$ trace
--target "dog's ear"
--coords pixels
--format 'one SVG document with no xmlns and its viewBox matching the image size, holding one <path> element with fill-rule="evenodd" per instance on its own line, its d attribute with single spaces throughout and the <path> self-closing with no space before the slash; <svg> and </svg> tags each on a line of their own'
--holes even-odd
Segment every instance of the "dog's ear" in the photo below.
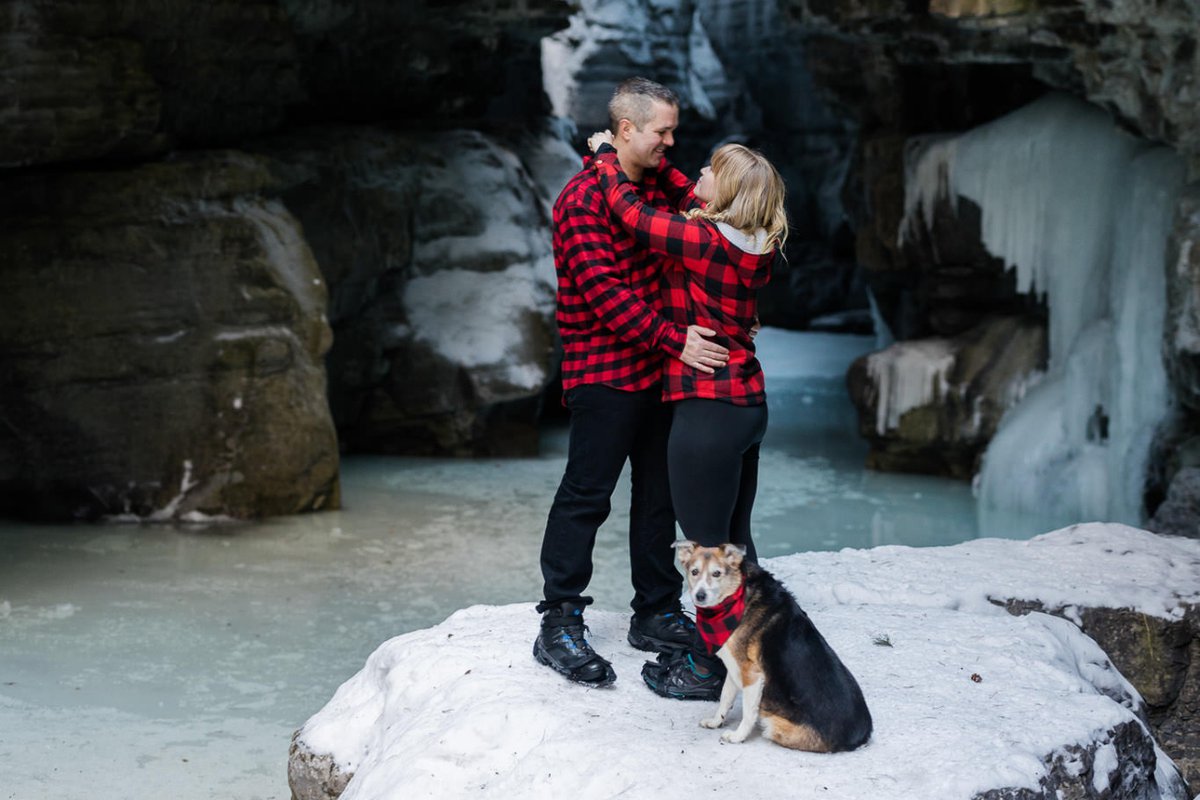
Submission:
<svg viewBox="0 0 1200 800">
<path fill-rule="evenodd" d="M 730 543 L 726 543 L 723 547 L 724 553 L 730 565 L 735 568 L 740 566 L 746 553 L 746 547 L 741 545 Z"/>
<path fill-rule="evenodd" d="M 672 546 L 676 551 L 678 559 L 681 563 L 687 561 L 693 554 L 698 544 L 689 540 L 680 540 L 673 543 Z"/>
</svg>

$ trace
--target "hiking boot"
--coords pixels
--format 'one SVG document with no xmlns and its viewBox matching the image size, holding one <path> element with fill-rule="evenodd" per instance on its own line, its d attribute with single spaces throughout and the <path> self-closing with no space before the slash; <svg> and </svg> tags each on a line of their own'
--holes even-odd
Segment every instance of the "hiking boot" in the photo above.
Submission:
<svg viewBox="0 0 1200 800">
<path fill-rule="evenodd" d="M 616 680 L 616 675 L 610 663 L 595 653 L 585 638 L 586 627 L 583 622 L 582 610 L 584 606 L 576 603 L 565 602 L 557 606 L 549 608 L 543 613 L 540 632 L 533 645 L 533 655 L 538 662 L 550 667 L 575 682 L 596 687 L 608 686 Z"/>
<path fill-rule="evenodd" d="M 719 700 L 725 677 L 724 665 L 717 659 L 704 656 L 688 651 L 678 651 L 670 654 L 661 654 L 655 662 L 646 662 L 642 668 L 643 681 L 657 694 L 663 697 L 712 701 Z"/>
<path fill-rule="evenodd" d="M 627 639 L 630 645 L 640 650 L 663 653 L 691 648 L 695 637 L 695 624 L 677 605 L 675 609 L 655 614 L 642 615 L 636 614 L 631 617 Z"/>
</svg>

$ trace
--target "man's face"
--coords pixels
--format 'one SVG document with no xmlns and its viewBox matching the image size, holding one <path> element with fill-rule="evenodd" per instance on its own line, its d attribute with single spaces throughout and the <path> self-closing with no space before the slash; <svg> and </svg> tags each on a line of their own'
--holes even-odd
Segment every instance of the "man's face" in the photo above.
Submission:
<svg viewBox="0 0 1200 800">
<path fill-rule="evenodd" d="M 645 170 L 657 168 L 666 150 L 674 144 L 673 133 L 678 123 L 678 107 L 659 101 L 654 101 L 651 119 L 640 130 L 630 123 L 626 131 L 629 138 L 622 150 L 622 162 L 631 161 Z"/>
</svg>

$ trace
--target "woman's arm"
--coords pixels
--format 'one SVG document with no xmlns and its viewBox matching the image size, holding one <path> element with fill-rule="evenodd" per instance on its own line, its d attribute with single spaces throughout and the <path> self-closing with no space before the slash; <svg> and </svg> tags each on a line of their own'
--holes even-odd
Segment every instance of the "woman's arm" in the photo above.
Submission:
<svg viewBox="0 0 1200 800">
<path fill-rule="evenodd" d="M 657 170 L 657 180 L 659 188 L 663 191 L 673 208 L 680 212 L 684 212 L 704 205 L 694 195 L 695 182 L 675 166 L 664 156 L 661 161 Z"/>
<path fill-rule="evenodd" d="M 716 234 L 710 225 L 698 220 L 691 220 L 681 215 L 661 211 L 645 203 L 638 195 L 618 164 L 615 150 L 606 146 L 600 148 L 593 163 L 603 192 L 612 212 L 639 243 L 656 252 L 682 259 L 686 266 L 696 268 L 686 262 L 698 257 L 711 243 Z"/>
<path fill-rule="evenodd" d="M 612 229 L 600 197 L 592 190 L 589 197 L 575 197 L 564 204 L 561 218 L 557 222 L 563 255 L 557 265 L 564 274 L 568 275 L 592 313 L 610 330 L 626 342 L 650 350 L 660 350 L 673 357 L 683 359 L 688 341 L 687 333 L 682 327 L 670 322 L 638 297 L 629 286 L 627 272 L 613 257 L 611 238 L 597 233 Z"/>
</svg>

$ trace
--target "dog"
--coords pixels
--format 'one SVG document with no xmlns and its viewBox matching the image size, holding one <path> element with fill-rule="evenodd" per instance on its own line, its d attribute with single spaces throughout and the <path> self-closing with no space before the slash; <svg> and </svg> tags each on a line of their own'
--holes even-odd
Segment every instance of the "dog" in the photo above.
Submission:
<svg viewBox="0 0 1200 800">
<path fill-rule="evenodd" d="M 785 747 L 812 752 L 852 751 L 867 742 L 872 733 L 872 719 L 858 683 L 806 615 L 790 592 L 771 574 L 745 558 L 745 548 L 732 544 L 705 548 L 690 540 L 674 544 L 695 606 L 698 631 L 707 646 L 715 651 L 728 670 L 715 715 L 700 722 L 702 728 L 721 728 L 740 689 L 743 697 L 741 722 L 736 730 L 723 732 L 722 742 L 743 743 L 761 718 L 765 737 Z"/>
</svg>

